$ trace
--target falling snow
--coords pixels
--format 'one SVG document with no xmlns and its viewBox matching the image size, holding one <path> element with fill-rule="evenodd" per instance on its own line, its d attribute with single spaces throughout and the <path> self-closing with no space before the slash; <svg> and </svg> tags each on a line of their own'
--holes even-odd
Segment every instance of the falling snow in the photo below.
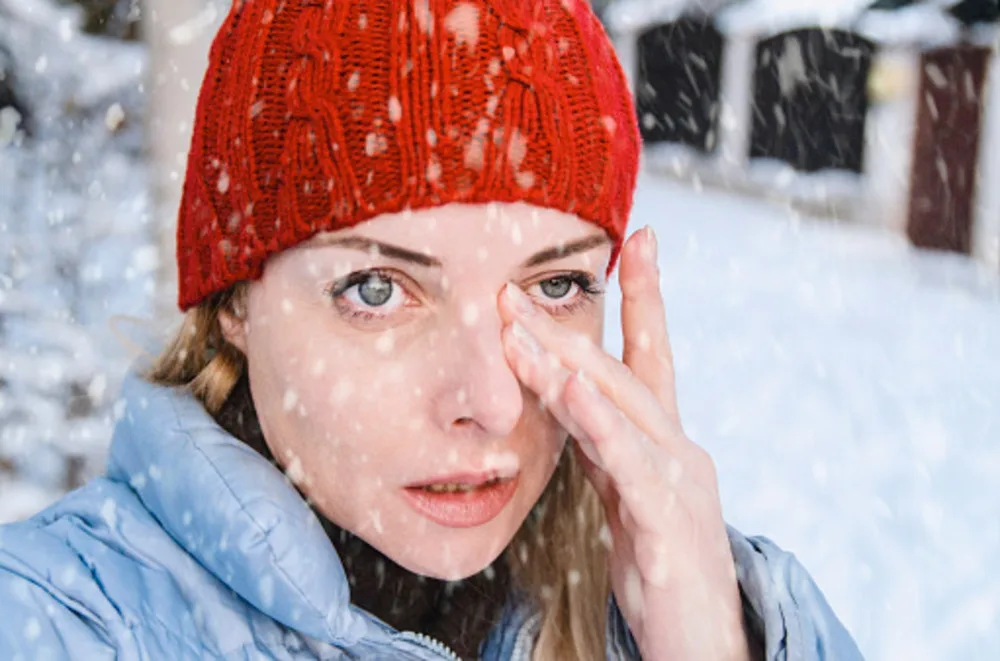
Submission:
<svg viewBox="0 0 1000 661">
<path fill-rule="evenodd" d="M 465 45 L 470 50 L 474 50 L 478 44 L 480 27 L 479 8 L 471 3 L 464 2 L 456 5 L 449 13 L 445 19 L 445 28 L 453 34 L 456 41 L 459 45 Z"/>
<path fill-rule="evenodd" d="M 125 121 L 126 115 L 124 110 L 120 103 L 114 102 L 108 109 L 105 118 L 105 124 L 109 131 L 117 131 Z"/>
<path fill-rule="evenodd" d="M 283 408 L 286 413 L 292 411 L 298 403 L 298 394 L 292 388 L 285 391 L 283 399 Z"/>
<path fill-rule="evenodd" d="M 357 90 L 359 88 L 361 81 L 361 71 L 354 71 L 349 77 L 347 82 L 347 86 L 348 90 L 352 92 Z"/>
<path fill-rule="evenodd" d="M 644 175 L 631 228 L 651 223 L 659 234 L 661 274 L 676 363 L 680 408 L 688 436 L 708 450 L 716 462 L 726 519 L 747 533 L 767 534 L 804 561 L 871 661 L 987 661 L 1000 646 L 1000 577 L 995 570 L 1000 541 L 996 504 L 1000 498 L 1000 413 L 1000 277 L 965 258 L 913 250 L 900 235 L 865 224 L 834 223 L 797 215 L 759 201 Z M 129 414 L 116 398 L 119 381 L 149 325 L 127 323 L 120 316 L 151 317 L 154 277 L 163 260 L 153 242 L 142 126 L 146 53 L 140 45 L 82 35 L 71 9 L 47 0 L 0 0 L 0 64 L 10 48 L 25 108 L 0 107 L 0 239 L 0 522 L 27 516 L 101 469 L 112 424 Z M 722 12 L 718 27 L 728 34 L 849 24 L 868 0 L 747 0 Z M 866 16 L 858 28 L 887 44 L 917 38 L 940 44 L 963 34 L 955 22 L 921 2 L 895 16 Z M 474 51 L 483 39 L 481 17 L 473 3 L 457 3 L 443 19 L 435 19 L 428 0 L 412 0 L 405 11 L 430 36 L 437 20 L 458 45 Z M 777 84 L 785 97 L 818 81 L 810 76 L 801 42 L 787 41 L 776 53 Z M 652 15 L 673 19 L 689 2 L 629 0 L 609 22 L 618 28 L 641 25 Z M 520 187 L 537 186 L 536 174 L 522 169 L 532 145 L 518 132 L 507 141 L 507 160 Z M 309 371 L 330 380 L 329 404 L 348 402 L 360 387 L 319 361 Z M 607 303 L 606 346 L 616 356 L 621 350 L 618 291 L 612 285 Z M 487 119 L 465 150 L 466 166 L 481 170 L 491 126 Z M 177 44 L 190 41 L 216 19 L 214 6 L 169 35 Z M 367 156 L 378 157 L 388 149 L 387 137 L 373 129 L 364 142 Z M 854 191 L 854 180 L 827 173 L 817 177 L 826 187 Z M 153 464 L 130 481 L 137 491 L 164 474 Z M 493 454 L 486 464 L 501 471 L 518 463 L 515 455 Z M 264 605 L 275 599 L 273 578 L 259 578 L 259 597 Z M 472 304 L 462 307 L 461 321 L 474 326 L 484 311 Z M 385 109 L 390 122 L 401 122 L 404 106 L 393 96 Z M 108 527 L 119 523 L 114 501 L 107 500 L 100 513 Z M 363 87 L 361 71 L 351 71 L 341 83 L 351 93 Z M 396 339 L 388 332 L 377 339 L 377 351 L 391 355 Z M 40 637 L 43 623 L 32 619 L 21 632 L 28 641 Z M 218 170 L 218 193 L 227 194 L 233 185 L 225 167 Z M 477 112 L 494 118 L 501 99 L 493 95 Z M 283 396 L 285 411 L 303 411 L 296 391 Z M 301 462 L 293 457 L 287 473 L 294 482 L 304 478 Z M 430 160 L 425 178 L 440 182 L 441 163 Z M 636 602 L 638 582 L 629 580 L 624 601 Z M 483 73 L 496 78 L 503 65 L 496 58 Z M 612 117 L 600 121 L 612 137 L 620 128 Z M 670 482 L 685 479 L 678 463 L 666 475 Z M 947 76 L 931 67 L 926 74 L 940 85 Z M 371 526 L 382 531 L 381 513 L 372 511 Z M 435 148 L 439 135 L 429 128 L 424 139 Z M 722 110 L 725 126 L 734 126 L 731 108 Z M 515 245 L 524 240 L 516 224 L 510 232 Z M 59 580 L 70 586 L 76 574 L 63 571 Z M 789 181 L 788 167 L 768 181 Z M 647 130 L 661 120 L 646 112 Z M 507 46 L 501 56 L 510 61 L 517 51 Z M 481 246 L 475 256 L 485 262 L 490 253 Z"/>
<path fill-rule="evenodd" d="M 402 106 L 397 96 L 391 96 L 388 103 L 388 112 L 390 120 L 394 123 L 398 123 L 402 116 Z"/>
<path fill-rule="evenodd" d="M 423 31 L 429 36 L 433 35 L 434 21 L 433 13 L 431 9 L 429 0 L 413 0 L 413 14 L 419 27 Z"/>
<path fill-rule="evenodd" d="M 426 175 L 427 181 L 432 184 L 440 180 L 442 172 L 441 164 L 436 159 L 432 159 L 427 166 Z"/>
<path fill-rule="evenodd" d="M 467 303 L 462 310 L 462 320 L 463 324 L 470 327 L 475 325 L 479 319 L 480 312 L 479 311 L 479 307 L 474 303 Z"/>
</svg>

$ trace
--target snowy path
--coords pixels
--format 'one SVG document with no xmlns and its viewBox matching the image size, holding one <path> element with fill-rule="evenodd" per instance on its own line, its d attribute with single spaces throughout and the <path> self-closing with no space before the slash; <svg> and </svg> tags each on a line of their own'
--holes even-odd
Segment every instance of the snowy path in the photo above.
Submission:
<svg viewBox="0 0 1000 661">
<path fill-rule="evenodd" d="M 678 184 L 646 176 L 641 184 L 631 230 L 651 222 L 660 236 L 663 278 L 677 366 L 681 409 L 688 435 L 711 451 L 718 465 L 727 520 L 748 534 L 765 534 L 800 556 L 856 638 L 869 661 L 996 661 L 1000 647 L 1000 332 L 1000 274 L 986 273 L 964 258 L 912 251 L 901 238 L 868 228 L 835 226 L 821 221 L 798 222 L 766 203 L 715 193 L 702 195 Z M 608 320 L 608 349 L 620 356 L 620 333 L 616 318 Z"/>
</svg>

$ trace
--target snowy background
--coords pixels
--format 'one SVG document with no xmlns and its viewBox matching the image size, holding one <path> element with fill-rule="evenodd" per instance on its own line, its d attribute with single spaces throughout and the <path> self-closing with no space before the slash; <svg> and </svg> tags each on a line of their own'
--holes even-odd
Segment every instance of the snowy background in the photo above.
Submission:
<svg viewBox="0 0 1000 661">
<path fill-rule="evenodd" d="M 871 661 L 994 661 L 1000 657 L 1000 323 L 1000 274 L 963 257 L 914 250 L 897 234 L 869 225 L 803 217 L 772 204 L 719 191 L 700 191 L 649 173 L 642 178 L 631 229 L 652 223 L 660 235 L 664 287 L 676 357 L 682 412 L 689 436 L 709 449 L 717 461 L 727 519 L 746 533 L 767 535 L 802 558 Z M 159 265 L 150 191 L 152 175 L 143 131 L 147 54 L 140 43 L 84 34 L 85 16 L 75 7 L 48 0 L 0 0 L 0 101 L 4 84 L 16 92 L 17 110 L 0 110 L 0 523 L 29 515 L 100 470 L 115 411 L 118 382 L 136 350 L 129 338 L 163 324 L 153 320 L 155 275 Z M 620 353 L 616 299 L 609 304 L 608 348 Z M 128 34 L 129 16 L 119 16 L 119 34 Z"/>
<path fill-rule="evenodd" d="M 146 52 L 140 44 L 81 34 L 86 17 L 77 6 L 65 6 L 46 0 L 0 0 L 0 86 L 17 95 L 0 113 L 0 521 L 22 517 L 101 470 L 118 383 L 130 359 L 111 328 L 116 315 L 148 316 L 157 254 L 151 231 L 142 115 Z"/>
<path fill-rule="evenodd" d="M 716 192 L 710 195 L 646 176 L 641 183 L 634 223 L 652 223 L 659 233 L 666 303 L 677 365 L 681 410 L 688 436 L 708 449 L 717 462 L 726 519 L 746 533 L 767 535 L 801 557 L 871 661 L 996 661 L 1000 647 L 1000 394 L 1000 277 L 963 258 L 916 251 L 897 235 L 867 227 L 839 226 L 782 213 L 763 203 Z M 620 356 L 620 335 L 611 332 L 608 348 Z"/>
</svg>

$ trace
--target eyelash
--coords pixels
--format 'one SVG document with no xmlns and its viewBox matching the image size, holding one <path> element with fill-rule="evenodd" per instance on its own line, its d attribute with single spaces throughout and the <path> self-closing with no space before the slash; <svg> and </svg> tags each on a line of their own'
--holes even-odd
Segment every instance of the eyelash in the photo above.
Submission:
<svg viewBox="0 0 1000 661">
<path fill-rule="evenodd" d="M 332 300 L 345 316 L 352 320 L 369 321 L 379 321 L 391 315 L 373 313 L 362 310 L 344 310 L 345 307 L 336 301 L 353 287 L 364 284 L 373 276 L 377 276 L 406 291 L 406 287 L 402 284 L 401 279 L 390 271 L 379 269 L 370 269 L 353 273 L 333 283 L 324 290 L 324 294 Z M 576 284 L 580 291 L 571 303 L 552 306 L 541 304 L 555 314 L 571 314 L 603 295 L 604 291 L 590 274 L 579 271 L 572 271 L 548 277 L 535 283 L 539 284 L 555 280 L 569 280 L 571 284 Z"/>
</svg>

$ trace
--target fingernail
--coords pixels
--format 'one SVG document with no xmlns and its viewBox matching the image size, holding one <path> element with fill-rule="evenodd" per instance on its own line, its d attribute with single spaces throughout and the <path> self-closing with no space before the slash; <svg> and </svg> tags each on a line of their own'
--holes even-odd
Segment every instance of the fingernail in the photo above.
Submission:
<svg viewBox="0 0 1000 661">
<path fill-rule="evenodd" d="M 519 322 L 514 321 L 512 325 L 512 332 L 515 338 L 522 347 L 531 355 L 539 356 L 543 354 L 542 347 L 529 331 L 522 326 Z"/>
<path fill-rule="evenodd" d="M 593 393 L 597 393 L 598 391 L 596 385 L 586 374 L 581 368 L 576 373 L 576 378 L 585 389 Z"/>
<path fill-rule="evenodd" d="M 508 283 L 506 287 L 506 294 L 514 305 L 518 312 L 526 316 L 532 316 L 536 311 L 534 304 L 528 296 L 518 287 L 512 283 Z"/>
<path fill-rule="evenodd" d="M 645 240 L 644 246 L 645 250 L 645 255 L 650 264 L 657 265 L 658 249 L 658 240 L 652 226 L 648 225 L 644 229 L 646 234 L 644 238 Z"/>
</svg>

